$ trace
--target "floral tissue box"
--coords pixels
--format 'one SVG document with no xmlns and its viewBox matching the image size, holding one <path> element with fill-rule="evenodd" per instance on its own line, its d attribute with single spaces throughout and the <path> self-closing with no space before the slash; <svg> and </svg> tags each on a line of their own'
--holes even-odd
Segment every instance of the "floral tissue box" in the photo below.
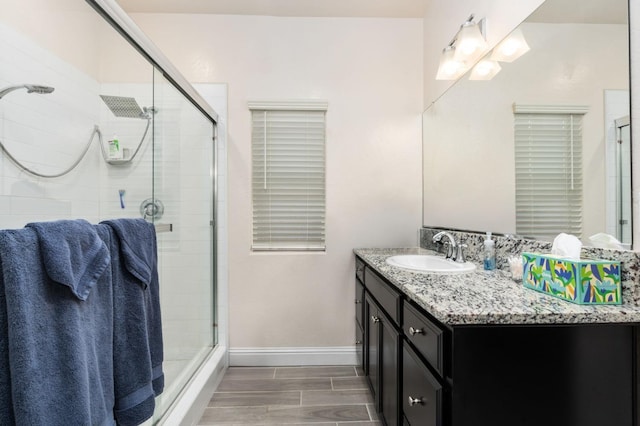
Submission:
<svg viewBox="0 0 640 426">
<path fill-rule="evenodd" d="M 620 261 L 582 259 L 578 260 L 570 260 L 548 255 L 524 252 L 522 255 L 523 259 L 523 285 L 527 287 L 573 303 L 585 305 L 621 304 Z"/>
</svg>

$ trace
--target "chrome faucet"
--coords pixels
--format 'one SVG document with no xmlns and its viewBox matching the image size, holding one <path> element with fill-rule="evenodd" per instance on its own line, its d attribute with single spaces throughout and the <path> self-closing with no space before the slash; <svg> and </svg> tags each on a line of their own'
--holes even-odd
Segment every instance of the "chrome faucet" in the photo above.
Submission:
<svg viewBox="0 0 640 426">
<path fill-rule="evenodd" d="M 443 242 L 447 247 L 446 259 L 451 259 L 454 261 L 464 263 L 465 259 L 463 249 L 467 247 L 467 245 L 458 243 L 455 241 L 455 237 L 447 231 L 441 231 L 433 236 L 432 241 L 435 243 L 442 242 L 442 238 L 444 237 L 448 239 L 448 241 Z"/>
<path fill-rule="evenodd" d="M 440 231 L 433 236 L 432 241 L 435 243 L 441 242 L 447 246 L 446 259 L 455 259 L 454 255 L 457 251 L 457 244 L 453 235 L 448 232 L 444 231 Z M 449 241 L 442 242 L 442 237 L 446 237 Z"/>
</svg>

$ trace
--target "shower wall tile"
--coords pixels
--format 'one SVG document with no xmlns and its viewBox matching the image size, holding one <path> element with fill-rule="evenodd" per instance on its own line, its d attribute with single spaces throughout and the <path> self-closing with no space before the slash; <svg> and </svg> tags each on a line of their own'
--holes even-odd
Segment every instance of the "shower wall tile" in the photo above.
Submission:
<svg viewBox="0 0 640 426">
<path fill-rule="evenodd" d="M 0 38 L 2 42 L 0 52 L 0 87 L 27 83 L 42 84 L 55 87 L 55 91 L 47 95 L 29 94 L 24 90 L 15 91 L 5 96 L 0 105 L 0 138 L 16 158 L 41 173 L 58 173 L 73 163 L 84 147 L 94 127 L 98 122 L 97 96 L 99 85 L 95 80 L 8 27 L 0 24 Z M 4 155 L 0 154 L 0 193 L 11 207 L 9 214 L 0 214 L 0 228 L 24 226 L 27 222 L 76 217 L 97 217 L 99 177 L 95 172 L 95 162 L 88 161 L 66 176 L 53 179 L 43 179 L 30 176 L 13 165 Z M 87 160 L 98 152 L 93 149 L 87 155 Z"/>
</svg>

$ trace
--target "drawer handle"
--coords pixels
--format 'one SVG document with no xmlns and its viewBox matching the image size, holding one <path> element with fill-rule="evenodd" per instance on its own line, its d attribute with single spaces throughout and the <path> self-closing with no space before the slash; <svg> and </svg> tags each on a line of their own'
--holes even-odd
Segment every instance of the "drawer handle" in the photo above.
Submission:
<svg viewBox="0 0 640 426">
<path fill-rule="evenodd" d="M 424 329 L 420 328 L 417 329 L 413 327 L 409 327 L 409 332 L 412 336 L 418 334 L 425 334 Z"/>
<path fill-rule="evenodd" d="M 355 304 L 361 304 L 362 303 L 361 300 L 357 299 L 355 299 Z"/>
<path fill-rule="evenodd" d="M 411 396 L 408 397 L 408 402 L 410 406 L 419 405 L 424 405 L 425 403 L 425 401 L 423 397 L 414 398 Z"/>
<path fill-rule="evenodd" d="M 356 340 L 355 343 L 357 345 L 361 345 L 362 343 L 362 341 L 360 340 Z"/>
<path fill-rule="evenodd" d="M 380 318 L 376 316 L 372 316 L 371 319 L 373 323 L 378 323 L 380 322 Z"/>
</svg>

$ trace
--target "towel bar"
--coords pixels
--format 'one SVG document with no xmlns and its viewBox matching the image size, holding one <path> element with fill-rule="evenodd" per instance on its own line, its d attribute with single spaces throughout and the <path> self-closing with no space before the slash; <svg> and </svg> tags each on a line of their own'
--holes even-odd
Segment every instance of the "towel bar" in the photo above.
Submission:
<svg viewBox="0 0 640 426">
<path fill-rule="evenodd" d="M 173 232 L 173 224 L 169 223 L 170 224 L 155 224 L 156 233 L 171 232 Z"/>
</svg>

